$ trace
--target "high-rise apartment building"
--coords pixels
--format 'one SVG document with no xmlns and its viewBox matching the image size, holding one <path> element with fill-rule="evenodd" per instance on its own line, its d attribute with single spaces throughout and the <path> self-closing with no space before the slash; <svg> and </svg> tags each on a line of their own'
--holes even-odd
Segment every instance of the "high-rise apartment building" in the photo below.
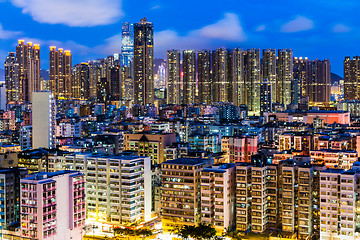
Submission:
<svg viewBox="0 0 360 240">
<path fill-rule="evenodd" d="M 117 65 L 115 66 L 116 65 L 109 67 L 107 76 L 109 88 L 109 94 L 108 99 L 114 101 L 119 101 L 121 98 L 121 90 L 122 92 L 121 85 L 121 70 L 120 66 Z"/>
<path fill-rule="evenodd" d="M 134 81 L 134 103 L 141 105 L 154 104 L 154 74 L 153 70 L 154 66 L 154 51 L 153 47 L 154 43 L 153 36 L 153 25 L 150 21 L 149 23 L 146 18 L 142 18 L 141 22 L 135 23 L 134 28 Z"/>
<path fill-rule="evenodd" d="M 134 100 L 134 84 L 133 79 L 131 76 L 131 68 L 129 67 L 121 67 L 120 71 L 120 75 L 121 93 L 121 100 L 130 101 Z"/>
<path fill-rule="evenodd" d="M 122 25 L 122 35 L 121 46 L 120 63 L 122 67 L 129 67 L 134 55 L 134 25 L 128 22 L 123 22 Z"/>
<path fill-rule="evenodd" d="M 360 98 L 360 58 L 359 56 L 355 56 L 352 60 L 350 57 L 345 57 L 344 64 L 344 99 L 347 100 L 359 100 Z"/>
<path fill-rule="evenodd" d="M 232 228 L 235 223 L 235 207 L 236 203 L 235 201 L 236 179 L 236 166 L 232 163 L 226 163 L 207 167 L 201 171 L 201 222 L 214 226 L 219 234 L 224 233 L 228 228 Z"/>
<path fill-rule="evenodd" d="M 0 226 L 0 239 L 3 235 L 3 230 L 5 230 L 12 226 L 16 225 L 20 220 L 20 179 L 26 177 L 27 173 L 28 173 L 26 168 L 11 168 L 7 169 L 0 169 L 0 191 L 1 196 L 0 203 L 2 206 L 0 212 L 1 217 Z"/>
<path fill-rule="evenodd" d="M 331 88 L 331 68 L 329 60 L 325 59 L 326 60 L 314 60 L 306 62 L 306 79 L 303 83 L 305 90 L 305 96 L 309 96 L 309 101 L 317 103 L 318 102 L 326 103 L 330 102 Z"/>
<path fill-rule="evenodd" d="M 292 49 L 279 49 L 278 51 L 277 68 L 277 81 L 276 100 L 278 103 L 283 104 L 286 106 L 291 103 L 291 88 L 293 77 L 293 53 Z"/>
<path fill-rule="evenodd" d="M 193 104 L 197 102 L 196 81 L 196 54 L 194 50 L 184 50 L 183 53 L 183 60 L 182 64 L 183 70 L 183 104 Z"/>
<path fill-rule="evenodd" d="M 6 99 L 7 103 L 15 102 L 20 101 L 20 96 L 22 91 L 20 82 L 19 81 L 19 64 L 16 57 L 14 52 L 9 52 L 9 55 L 6 57 L 5 62 L 5 75 L 6 95 Z"/>
<path fill-rule="evenodd" d="M 87 100 L 90 96 L 89 65 L 88 63 L 80 63 L 82 64 L 77 64 L 73 66 L 72 81 L 72 97 L 78 99 Z"/>
<path fill-rule="evenodd" d="M 149 157 L 143 157 L 127 155 L 107 156 L 84 154 L 77 154 L 73 155 L 69 155 L 65 157 L 65 169 L 69 170 L 76 169 L 81 170 L 86 176 L 86 198 L 87 220 L 117 225 L 131 224 L 139 221 L 144 222 L 151 220 L 152 193 L 151 168 L 151 162 Z"/>
<path fill-rule="evenodd" d="M 167 72 L 166 70 L 167 78 L 167 103 L 170 104 L 180 104 L 181 102 L 181 67 L 180 63 L 181 61 L 181 57 L 180 50 L 168 50 L 167 53 Z"/>
<path fill-rule="evenodd" d="M 26 45 L 24 40 L 19 40 L 19 44 L 16 48 L 16 55 L 17 61 L 19 65 L 18 70 L 19 81 L 21 90 L 20 93 L 19 101 L 26 102 L 32 102 L 32 92 L 41 90 L 40 84 L 41 86 L 40 69 L 41 65 L 40 64 L 40 47 L 37 43 L 33 45 L 30 41 Z"/>
<path fill-rule="evenodd" d="M 319 239 L 320 218 L 319 211 L 321 203 L 320 200 L 320 191 L 319 178 L 320 172 L 326 168 L 320 165 L 312 165 L 308 162 L 301 163 L 291 160 L 281 162 L 277 165 L 254 165 L 242 163 L 237 164 L 236 169 L 236 177 L 237 185 L 236 196 L 237 202 L 236 213 L 237 229 L 242 232 L 251 231 L 259 233 L 281 229 L 282 235 L 290 238 L 296 236 L 300 239 Z"/>
<path fill-rule="evenodd" d="M 21 237 L 25 239 L 34 239 L 38 240 L 43 239 L 61 240 L 66 239 L 81 239 L 82 235 L 83 227 L 85 223 L 85 183 L 84 174 L 77 171 L 57 171 L 59 172 L 49 173 L 43 172 L 39 173 L 35 173 L 25 178 L 21 179 L 21 232 Z"/>
<path fill-rule="evenodd" d="M 55 46 L 51 46 L 49 54 L 49 72 L 50 90 L 53 94 L 55 98 L 70 98 L 72 91 L 72 58 L 70 50 L 64 50 L 60 47 L 57 51 Z"/>
<path fill-rule="evenodd" d="M 170 232 L 185 225 L 192 226 L 198 225 L 201 221 L 201 172 L 207 165 L 206 160 L 193 158 L 178 158 L 180 159 L 171 160 L 161 163 L 161 174 L 162 178 L 161 185 L 161 216 L 164 232 Z"/>
<path fill-rule="evenodd" d="M 272 97 L 271 102 L 276 102 L 276 83 L 277 77 L 276 70 L 276 50 L 274 49 L 265 49 L 261 52 L 263 53 L 262 60 L 262 79 L 268 79 L 268 81 L 271 85 L 271 87 Z"/>
<path fill-rule="evenodd" d="M 307 62 L 309 61 L 307 57 L 304 58 L 300 57 L 294 57 L 293 64 L 293 75 L 294 81 L 298 80 L 299 82 L 304 83 L 306 82 L 307 76 Z M 306 86 L 305 84 L 301 84 L 301 95 L 306 96 Z"/>
<path fill-rule="evenodd" d="M 89 85 L 89 96 L 91 99 L 95 99 L 100 91 L 104 90 L 102 89 L 98 89 L 98 83 L 100 83 L 102 78 L 106 78 L 106 70 L 105 65 L 103 60 L 96 60 L 89 62 L 88 68 L 89 74 L 88 87 Z M 74 79 L 74 77 L 77 75 L 73 74 L 73 78 L 74 83 L 76 83 L 76 87 L 72 89 L 74 89 L 77 91 L 75 95 L 79 96 L 75 98 L 80 98 L 81 94 L 81 91 L 79 91 L 79 87 L 77 86 L 81 86 L 81 83 L 79 83 L 79 79 Z M 81 67 L 79 65 L 75 65 L 73 70 L 80 71 L 81 71 Z"/>
<path fill-rule="evenodd" d="M 216 49 L 212 54 L 212 76 L 213 98 L 213 102 L 227 102 L 231 101 L 232 92 L 231 77 L 230 78 L 231 70 L 231 61 L 230 54 L 228 50 L 224 48 Z"/>
<path fill-rule="evenodd" d="M 239 106 L 246 103 L 246 94 L 245 75 L 244 60 L 245 52 L 241 49 L 237 48 L 232 50 L 231 57 L 231 86 L 232 90 L 231 93 L 232 95 L 230 100 L 234 105 Z"/>
<path fill-rule="evenodd" d="M 249 115 L 260 115 L 260 85 L 261 81 L 260 80 L 261 75 L 260 68 L 261 70 L 260 57 L 260 49 L 250 49 L 246 51 L 245 58 L 245 83 L 246 87 L 245 94 L 245 103 L 248 107 Z"/>
<path fill-rule="evenodd" d="M 250 231 L 258 233 L 264 232 L 266 229 L 277 228 L 277 209 L 278 205 L 277 200 L 277 166 L 256 166 L 244 164 L 237 164 L 236 169 L 236 180 L 237 184 L 236 193 L 236 214 L 237 230 L 242 231 Z M 271 181 L 267 181 L 267 179 L 271 179 Z"/>
<path fill-rule="evenodd" d="M 272 112 L 272 99 L 273 94 L 272 91 L 273 89 L 272 84 L 268 79 L 264 79 L 260 85 L 260 112 L 261 116 L 263 113 L 270 112 Z"/>
<path fill-rule="evenodd" d="M 209 50 L 201 50 L 197 52 L 197 58 L 198 80 L 198 102 L 200 103 L 211 104 L 212 102 L 212 85 L 211 58 L 212 60 L 211 51 Z"/>
<path fill-rule="evenodd" d="M 353 169 L 346 171 L 342 169 L 328 169 L 320 173 L 320 239 L 328 239 L 332 240 L 339 239 L 358 239 L 360 232 L 358 227 L 360 223 L 359 217 L 359 190 L 358 183 L 360 179 L 360 173 L 358 163 Z"/>
<path fill-rule="evenodd" d="M 32 116 L 32 148 L 52 148 L 56 147 L 56 104 L 53 96 L 51 92 L 47 91 L 41 92 L 33 92 Z"/>
</svg>

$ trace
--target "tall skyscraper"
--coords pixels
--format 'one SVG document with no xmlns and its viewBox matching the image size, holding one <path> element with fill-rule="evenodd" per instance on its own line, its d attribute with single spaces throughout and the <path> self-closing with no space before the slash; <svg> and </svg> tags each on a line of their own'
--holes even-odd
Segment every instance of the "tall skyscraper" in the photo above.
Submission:
<svg viewBox="0 0 360 240">
<path fill-rule="evenodd" d="M 87 63 L 80 63 L 82 64 L 78 64 L 74 65 L 73 69 L 72 78 L 72 97 L 74 98 L 87 100 L 90 96 L 90 92 L 89 71 L 89 64 Z"/>
<path fill-rule="evenodd" d="M 231 81 L 232 93 L 231 100 L 230 100 L 234 105 L 239 106 L 242 104 L 245 104 L 246 100 L 246 94 L 245 79 L 244 58 L 245 54 L 243 50 L 238 48 L 232 50 L 231 57 Z"/>
<path fill-rule="evenodd" d="M 133 80 L 131 76 L 131 67 L 121 67 L 120 71 L 120 75 L 121 93 L 121 100 L 129 101 L 133 101 L 134 99 L 134 87 Z"/>
<path fill-rule="evenodd" d="M 272 98 L 274 99 L 270 99 L 274 102 L 276 102 L 276 54 L 276 50 L 274 49 L 265 49 L 263 50 L 262 67 L 262 79 L 268 79 L 268 82 L 271 84 L 272 88 Z"/>
<path fill-rule="evenodd" d="M 54 98 L 50 91 L 44 91 L 42 92 L 33 92 L 32 115 L 32 144 L 33 148 L 52 148 L 56 147 L 55 140 L 56 134 L 56 106 Z"/>
<path fill-rule="evenodd" d="M 49 54 L 49 73 L 50 89 L 53 94 L 55 98 L 70 98 L 72 90 L 72 72 L 71 74 L 72 66 L 72 58 L 70 50 L 64 50 L 60 47 L 57 51 L 55 46 L 51 46 Z"/>
<path fill-rule="evenodd" d="M 196 99 L 196 58 L 195 51 L 193 50 L 184 50 L 183 53 L 183 104 L 192 104 L 197 102 Z"/>
<path fill-rule="evenodd" d="M 293 77 L 293 54 L 292 49 L 279 49 L 278 52 L 277 73 L 277 83 L 276 98 L 277 102 L 285 105 L 285 106 L 291 103 L 291 84 Z"/>
<path fill-rule="evenodd" d="M 154 58 L 154 54 L 153 47 L 154 43 L 153 38 L 153 25 L 150 21 L 149 23 L 145 17 L 139 22 L 134 25 L 134 91 L 134 103 L 139 105 L 154 104 L 154 78 L 153 74 Z"/>
<path fill-rule="evenodd" d="M 259 115 L 260 113 L 260 66 L 260 49 L 250 49 L 246 51 L 245 60 L 245 76 L 246 94 L 246 98 L 245 104 L 248 106 L 249 114 L 254 115 Z"/>
<path fill-rule="evenodd" d="M 229 102 L 231 94 L 231 88 L 230 75 L 231 71 L 229 71 L 230 61 L 230 55 L 228 50 L 224 48 L 221 48 L 213 51 L 212 56 L 213 61 L 212 64 L 213 65 L 212 70 L 212 74 L 213 96 L 213 102 Z"/>
<path fill-rule="evenodd" d="M 360 100 L 360 56 L 356 56 L 352 59 L 349 57 L 345 57 L 344 64 L 344 99 L 347 100 Z"/>
<path fill-rule="evenodd" d="M 134 55 L 134 26 L 128 22 L 123 22 L 122 25 L 122 40 L 120 60 L 120 63 L 122 67 L 129 67 Z"/>
<path fill-rule="evenodd" d="M 297 80 L 302 83 L 306 82 L 307 75 L 306 64 L 308 60 L 308 59 L 306 56 L 305 58 L 299 57 L 300 58 L 294 57 L 293 68 L 293 76 L 294 80 Z M 301 89 L 301 95 L 306 96 L 307 92 L 306 94 L 305 84 L 302 84 Z"/>
<path fill-rule="evenodd" d="M 19 70 L 19 65 L 14 52 L 9 52 L 9 54 L 6 58 L 5 63 L 5 75 L 6 93 L 6 97 L 7 103 L 12 102 L 20 101 L 21 87 L 19 80 L 18 72 Z"/>
<path fill-rule="evenodd" d="M 116 65 L 118 66 L 112 66 L 109 68 L 108 75 L 109 93 L 110 93 L 109 100 L 118 101 L 119 101 L 121 96 L 120 82 L 121 74 L 120 70 L 120 66 Z"/>
<path fill-rule="evenodd" d="M 307 61 L 306 66 L 306 74 L 307 72 L 306 82 L 303 82 L 303 85 L 305 85 L 306 96 L 308 96 L 310 102 L 319 102 L 326 103 L 330 102 L 331 88 L 331 66 L 329 60 L 325 59 L 326 60 L 319 60 Z"/>
<path fill-rule="evenodd" d="M 167 53 L 167 103 L 170 104 L 180 104 L 181 96 L 181 68 L 180 63 L 181 59 L 180 50 L 168 50 Z"/>
<path fill-rule="evenodd" d="M 212 88 L 211 67 L 211 51 L 209 50 L 202 50 L 197 52 L 197 57 L 198 79 L 198 87 L 199 91 L 198 93 L 199 103 L 211 104 L 212 102 Z"/>
<path fill-rule="evenodd" d="M 262 116 L 264 114 L 262 113 L 272 112 L 272 86 L 271 82 L 267 79 L 264 79 L 260 85 L 260 112 Z"/>
<path fill-rule="evenodd" d="M 19 100 L 26 102 L 31 102 L 32 92 L 41 90 L 40 65 L 40 47 L 37 43 L 33 45 L 30 41 L 26 45 L 23 40 L 19 40 L 19 44 L 16 48 L 16 57 L 19 64 L 19 80 L 21 91 Z"/>
<path fill-rule="evenodd" d="M 91 61 L 88 66 L 89 70 L 89 97 L 93 99 L 97 97 L 97 91 L 98 93 L 97 84 L 100 82 L 101 78 L 106 76 L 106 72 L 101 62 L 102 61 L 96 60 L 92 61 Z"/>
</svg>

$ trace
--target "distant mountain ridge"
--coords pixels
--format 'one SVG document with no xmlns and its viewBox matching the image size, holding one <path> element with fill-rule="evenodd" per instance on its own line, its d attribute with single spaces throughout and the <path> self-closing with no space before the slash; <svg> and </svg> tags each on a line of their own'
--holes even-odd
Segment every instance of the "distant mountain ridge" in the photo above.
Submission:
<svg viewBox="0 0 360 240">
<path fill-rule="evenodd" d="M 335 83 L 338 84 L 340 80 L 341 80 L 344 78 L 334 73 L 331 73 L 331 85 L 334 85 Z"/>
</svg>

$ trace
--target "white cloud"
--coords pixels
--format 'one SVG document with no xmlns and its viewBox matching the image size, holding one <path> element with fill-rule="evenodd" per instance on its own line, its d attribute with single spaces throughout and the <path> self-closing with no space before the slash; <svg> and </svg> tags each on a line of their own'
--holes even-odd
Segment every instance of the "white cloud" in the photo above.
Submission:
<svg viewBox="0 0 360 240">
<path fill-rule="evenodd" d="M 12 31 L 3 29 L 2 25 L 0 23 L 0 39 L 12 39 L 17 37 L 23 33 L 19 31 Z"/>
<path fill-rule="evenodd" d="M 161 5 L 155 5 L 151 7 L 150 10 L 156 10 L 161 8 Z"/>
<path fill-rule="evenodd" d="M 232 13 L 226 13 L 223 19 L 222 19 L 217 22 L 189 32 L 185 35 L 181 35 L 177 32 L 169 29 L 160 31 L 154 33 L 154 42 L 155 56 L 160 57 L 164 57 L 167 50 L 175 48 L 178 49 L 197 49 L 209 48 L 213 45 L 218 45 L 219 41 L 231 41 L 242 42 L 246 40 L 247 38 L 240 23 L 238 16 Z M 97 53 L 106 55 L 115 53 L 120 51 L 121 45 L 121 33 L 120 33 L 105 40 L 105 43 L 95 47 L 93 51 Z"/>
<path fill-rule="evenodd" d="M 313 21 L 305 17 L 301 16 L 297 16 L 296 18 L 283 25 L 282 24 L 281 31 L 284 32 L 290 33 L 304 31 L 314 28 L 314 24 Z"/>
<path fill-rule="evenodd" d="M 265 30 L 266 28 L 266 26 L 264 25 L 258 25 L 260 26 L 256 27 L 255 31 L 260 32 Z"/>
<path fill-rule="evenodd" d="M 230 41 L 239 41 L 241 42 L 246 40 L 247 38 L 246 34 L 245 34 L 240 22 L 239 18 L 236 14 L 230 13 L 225 13 L 225 14 L 224 18 L 213 24 L 208 25 L 196 31 L 200 36 L 208 38 L 218 39 Z"/>
<path fill-rule="evenodd" d="M 43 44 L 47 46 L 55 46 L 58 48 L 62 48 L 65 50 L 69 50 L 78 55 L 86 55 L 90 52 L 90 48 L 84 45 L 79 44 L 73 41 L 68 41 L 64 42 L 53 40 L 49 40 L 51 41 L 45 41 L 47 42 Z"/>
<path fill-rule="evenodd" d="M 333 28 L 333 30 L 332 31 L 336 33 L 340 33 L 349 32 L 351 31 L 351 28 L 345 25 L 341 24 L 336 24 Z"/>
<path fill-rule="evenodd" d="M 221 47 L 220 43 L 221 45 L 224 41 L 239 42 L 243 42 L 247 40 L 247 36 L 244 31 L 239 20 L 238 16 L 232 13 L 225 13 L 224 18 L 213 24 L 208 25 L 196 30 L 191 31 L 184 35 L 181 35 L 177 32 L 173 30 L 166 30 L 155 33 L 155 37 L 154 41 L 155 46 L 156 56 L 165 56 L 167 50 L 176 48 L 177 49 L 193 49 L 198 50 L 206 48 Z"/>
<path fill-rule="evenodd" d="M 62 24 L 74 27 L 88 27 L 100 25 L 105 25 L 113 23 L 119 19 L 123 14 L 121 7 L 121 0 L 11 0 L 12 4 L 22 9 L 22 13 L 29 14 L 36 21 L 41 23 L 58 24 Z"/>
<path fill-rule="evenodd" d="M 118 34 L 113 36 L 107 39 L 105 39 L 105 43 L 97 46 L 94 48 L 94 52 L 101 54 L 105 54 L 106 55 L 116 53 L 120 53 L 121 46 L 122 34 L 120 33 Z"/>
</svg>

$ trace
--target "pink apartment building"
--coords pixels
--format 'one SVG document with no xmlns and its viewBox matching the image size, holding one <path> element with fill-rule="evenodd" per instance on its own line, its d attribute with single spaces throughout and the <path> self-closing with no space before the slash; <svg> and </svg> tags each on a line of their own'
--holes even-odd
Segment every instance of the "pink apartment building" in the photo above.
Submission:
<svg viewBox="0 0 360 240">
<path fill-rule="evenodd" d="M 84 175 L 77 171 L 64 170 L 51 173 L 42 172 L 29 175 L 25 178 L 21 179 L 21 199 L 20 203 L 21 227 L 21 237 L 24 239 L 48 239 L 52 240 L 77 239 L 82 239 L 82 229 L 85 222 L 85 184 Z"/>
</svg>

